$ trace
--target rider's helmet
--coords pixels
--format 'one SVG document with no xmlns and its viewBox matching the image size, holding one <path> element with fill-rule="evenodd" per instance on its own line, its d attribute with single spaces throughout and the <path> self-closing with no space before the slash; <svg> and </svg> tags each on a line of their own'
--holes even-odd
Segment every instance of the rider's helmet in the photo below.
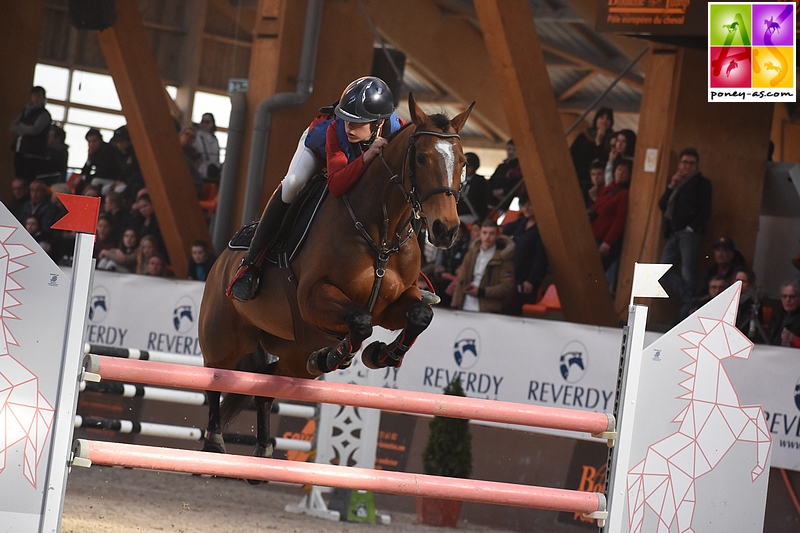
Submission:
<svg viewBox="0 0 800 533">
<path fill-rule="evenodd" d="M 389 118 L 394 111 L 394 97 L 387 84 L 379 78 L 371 76 L 366 76 L 353 81 L 343 92 L 334 110 L 335 115 L 345 121 L 357 123 L 366 123 Z"/>
</svg>

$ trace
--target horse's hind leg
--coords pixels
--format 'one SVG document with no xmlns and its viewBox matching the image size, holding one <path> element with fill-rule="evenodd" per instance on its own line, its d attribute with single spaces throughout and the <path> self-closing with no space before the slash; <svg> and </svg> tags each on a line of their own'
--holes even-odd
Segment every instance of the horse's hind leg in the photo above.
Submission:
<svg viewBox="0 0 800 533">
<path fill-rule="evenodd" d="M 307 364 L 307 371 L 313 375 L 318 375 L 339 369 L 349 367 L 356 352 L 360 349 L 363 342 L 373 334 L 372 317 L 367 311 L 358 309 L 352 312 L 347 319 L 348 333 L 345 338 L 335 346 L 318 350 L 312 353 Z"/>
<path fill-rule="evenodd" d="M 411 305 L 406 314 L 406 325 L 398 337 L 388 345 L 377 340 L 366 347 L 362 355 L 362 362 L 369 368 L 378 369 L 388 367 L 399 367 L 402 363 L 403 357 L 419 336 L 431 323 L 433 316 L 433 312 L 430 306 L 421 300 Z"/>
<path fill-rule="evenodd" d="M 225 444 L 222 435 L 220 409 L 220 401 L 221 393 L 217 391 L 206 391 L 208 403 L 209 412 L 207 429 L 205 435 L 204 444 L 202 450 L 217 453 L 226 453 Z"/>
<path fill-rule="evenodd" d="M 257 437 L 253 457 L 271 458 L 274 450 L 274 439 L 270 438 L 270 411 L 275 398 L 255 397 L 254 400 L 257 412 Z M 256 480 L 248 479 L 247 482 L 252 485 L 262 484 L 262 480 Z"/>
</svg>

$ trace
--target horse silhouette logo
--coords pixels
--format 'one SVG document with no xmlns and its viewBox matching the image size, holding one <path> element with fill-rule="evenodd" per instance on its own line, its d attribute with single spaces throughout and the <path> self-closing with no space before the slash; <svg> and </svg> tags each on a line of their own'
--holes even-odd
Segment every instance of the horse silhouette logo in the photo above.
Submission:
<svg viewBox="0 0 800 533">
<path fill-rule="evenodd" d="M 480 337 L 477 331 L 472 328 L 467 328 L 459 333 L 454 344 L 453 353 L 454 359 L 459 368 L 464 369 L 470 369 L 476 364 L 480 356 Z"/>
<path fill-rule="evenodd" d="M 562 351 L 559 360 L 559 370 L 562 377 L 567 383 L 573 384 L 578 382 L 585 376 L 587 369 L 587 351 L 585 346 L 581 343 L 577 341 L 570 341 Z"/>
<path fill-rule="evenodd" d="M 799 411 L 800 409 L 800 379 L 799 379 L 795 387 L 794 392 L 794 402 Z"/>
<path fill-rule="evenodd" d="M 776 32 L 780 33 L 780 23 L 775 21 L 773 15 L 768 19 L 764 19 L 764 23 L 766 27 L 766 32 L 771 35 Z"/>
<path fill-rule="evenodd" d="M 188 333 L 195 325 L 195 314 L 194 310 L 195 306 L 194 302 L 187 296 L 183 296 L 173 309 L 172 322 L 175 331 L 184 334 Z"/>
<path fill-rule="evenodd" d="M 105 287 L 99 286 L 93 292 L 90 300 L 88 316 L 89 321 L 96 323 L 103 322 L 107 315 L 110 308 L 110 300 L 108 291 Z"/>
</svg>

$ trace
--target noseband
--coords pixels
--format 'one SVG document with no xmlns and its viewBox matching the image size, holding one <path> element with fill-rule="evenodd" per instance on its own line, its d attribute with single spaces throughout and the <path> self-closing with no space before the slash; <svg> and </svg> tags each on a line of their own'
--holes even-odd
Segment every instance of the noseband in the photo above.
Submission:
<svg viewBox="0 0 800 533">
<path fill-rule="evenodd" d="M 412 216 L 401 227 L 410 226 L 405 236 L 401 237 L 399 230 L 394 237 L 394 246 L 390 247 L 389 238 L 389 217 L 384 193 L 383 206 L 384 220 L 380 238 L 382 243 L 378 245 L 357 217 L 352 207 L 347 192 L 341 197 L 357 229 L 376 253 L 375 268 L 375 278 L 366 309 L 371 313 L 377 300 L 378 294 L 389 258 L 395 253 L 399 252 L 402 246 L 412 238 L 414 231 L 411 219 L 420 219 L 425 217 L 421 204 L 433 195 L 441 193 L 454 196 L 459 200 L 459 191 L 448 186 L 436 187 L 420 195 L 416 181 L 416 150 L 415 143 L 417 138 L 424 135 L 428 135 L 440 138 L 461 138 L 457 133 L 450 134 L 428 131 L 415 131 L 410 137 L 407 144 L 405 158 L 401 176 L 395 173 L 381 152 L 380 159 L 392 175 L 388 183 L 395 183 L 400 189 L 405 200 L 412 208 Z M 408 175 L 409 191 L 405 187 L 405 175 Z"/>
</svg>

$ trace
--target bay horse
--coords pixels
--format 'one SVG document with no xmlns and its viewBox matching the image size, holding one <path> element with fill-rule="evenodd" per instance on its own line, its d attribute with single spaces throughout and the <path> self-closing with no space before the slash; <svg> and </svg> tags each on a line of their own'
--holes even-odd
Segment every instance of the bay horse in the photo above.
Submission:
<svg viewBox="0 0 800 533">
<path fill-rule="evenodd" d="M 427 116 L 409 93 L 410 123 L 390 138 L 379 157 L 373 160 L 362 177 L 346 194 L 338 198 L 328 195 L 320 206 L 303 245 L 292 262 L 291 271 L 265 265 L 257 297 L 246 304 L 227 298 L 224 291 L 241 261 L 244 251 L 225 250 L 213 265 L 206 282 L 199 317 L 199 340 L 206 367 L 245 370 L 284 376 L 312 379 L 348 365 L 376 325 L 391 330 L 403 330 L 392 343 L 373 342 L 365 349 L 361 360 L 370 368 L 398 367 L 413 342 L 431 323 L 433 312 L 417 286 L 422 256 L 411 221 L 425 218 L 431 243 L 440 248 L 452 246 L 458 231 L 457 197 L 465 171 L 465 158 L 458 135 L 475 103 L 451 120 L 441 114 Z M 220 410 L 220 392 L 207 391 L 209 406 L 208 428 L 203 450 L 225 453 L 222 427 L 245 406 L 246 397 L 227 394 Z M 273 398 L 255 398 L 257 417 L 256 456 L 271 457 L 273 447 L 269 435 L 269 416 Z"/>
</svg>

